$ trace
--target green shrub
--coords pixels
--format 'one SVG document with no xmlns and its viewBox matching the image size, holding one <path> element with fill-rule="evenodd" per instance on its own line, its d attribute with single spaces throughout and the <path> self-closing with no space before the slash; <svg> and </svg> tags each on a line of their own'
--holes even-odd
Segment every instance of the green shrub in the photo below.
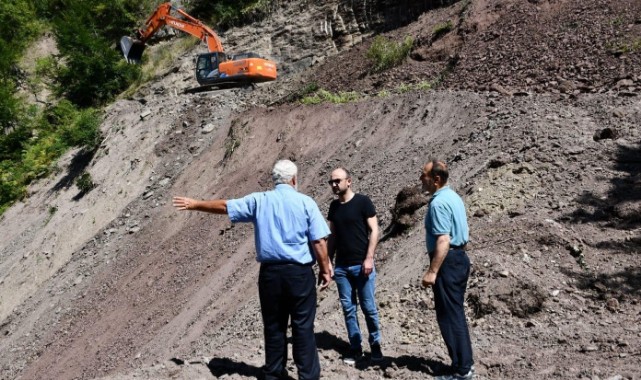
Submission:
<svg viewBox="0 0 641 380">
<path fill-rule="evenodd" d="M 22 176 L 21 181 L 26 185 L 35 179 L 43 177 L 49 173 L 56 159 L 62 155 L 68 148 L 62 141 L 58 135 L 53 133 L 43 133 L 43 136 L 38 136 L 37 142 L 32 145 L 28 146 L 23 155 L 21 166 Z"/>
<path fill-rule="evenodd" d="M 21 107 L 21 103 L 14 95 L 14 85 L 8 80 L 0 80 L 0 134 L 5 131 L 14 129 L 18 122 Z"/>
<path fill-rule="evenodd" d="M 100 138 L 100 133 L 99 129 L 101 121 L 101 112 L 93 108 L 79 109 L 67 100 L 62 100 L 56 105 L 47 109 L 43 116 L 49 126 L 43 126 L 43 129 L 48 129 L 56 132 L 63 144 L 67 147 L 83 147 L 89 150 L 94 150 L 98 145 Z"/>
<path fill-rule="evenodd" d="M 63 125 L 61 129 L 61 138 L 67 146 L 74 147 L 83 147 L 88 150 L 92 151 L 96 149 L 100 141 L 100 130 L 99 130 L 101 121 L 100 112 L 94 109 L 85 109 L 77 112 L 72 122 L 68 124 Z"/>
<path fill-rule="evenodd" d="M 379 72 L 397 66 L 402 63 L 409 54 L 413 45 L 413 38 L 409 36 L 406 37 L 402 43 L 391 41 L 382 36 L 377 36 L 368 50 L 366 56 L 374 62 L 373 72 Z"/>
<path fill-rule="evenodd" d="M 435 26 L 432 33 L 432 39 L 434 40 L 438 39 L 449 32 L 453 29 L 453 24 L 451 20 L 446 21 L 448 22 L 441 23 Z"/>
<path fill-rule="evenodd" d="M 23 198 L 26 194 L 26 187 L 16 178 L 18 176 L 12 162 L 8 161 L 0 162 L 0 214 L 2 214 L 15 200 Z"/>
<path fill-rule="evenodd" d="M 52 56 L 47 56 L 45 57 L 37 58 L 36 61 L 35 74 L 40 77 L 45 78 L 54 78 L 57 68 L 57 60 Z"/>
<path fill-rule="evenodd" d="M 93 152 L 98 146 L 100 139 L 99 127 L 101 122 L 101 115 L 99 111 L 94 109 L 79 109 L 66 99 L 58 104 L 48 108 L 39 114 L 26 112 L 25 115 L 32 119 L 24 122 L 24 124 L 8 133 L 0 136 L 0 211 L 5 209 L 16 200 L 24 196 L 26 192 L 26 186 L 34 180 L 49 174 L 55 166 L 55 161 L 71 147 L 82 147 Z"/>
<path fill-rule="evenodd" d="M 211 24 L 224 29 L 234 26 L 239 26 L 251 22 L 260 20 L 271 13 L 275 2 L 272 0 L 220 0 L 213 2 L 206 0 L 196 0 L 191 3 L 190 14 L 199 19 L 210 21 Z"/>
<path fill-rule="evenodd" d="M 91 173 L 85 172 L 79 176 L 76 180 L 76 185 L 82 193 L 86 193 L 88 192 L 95 187 L 95 185 L 90 174 Z"/>
</svg>

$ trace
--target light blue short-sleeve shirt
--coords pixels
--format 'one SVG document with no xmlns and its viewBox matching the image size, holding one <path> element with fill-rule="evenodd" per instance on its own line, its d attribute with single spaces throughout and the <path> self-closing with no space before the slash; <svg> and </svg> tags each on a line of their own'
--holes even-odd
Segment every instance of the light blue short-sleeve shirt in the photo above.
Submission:
<svg viewBox="0 0 641 380">
<path fill-rule="evenodd" d="M 263 263 L 292 262 L 302 264 L 308 264 L 315 261 L 315 256 L 310 246 L 310 242 L 327 237 L 331 232 L 316 203 L 312 198 L 297 191 L 291 186 L 286 184 L 280 184 L 270 191 L 253 193 L 241 198 L 227 201 L 227 211 L 231 222 L 250 222 L 254 224 L 257 261 Z"/>
<path fill-rule="evenodd" d="M 461 246 L 465 244 L 469 241 L 469 231 L 465 207 L 464 203 L 460 196 L 447 185 L 434 193 L 430 201 L 428 210 L 425 219 L 426 244 L 428 253 L 434 251 L 436 247 L 436 240 L 439 235 L 450 235 L 450 246 Z"/>
</svg>

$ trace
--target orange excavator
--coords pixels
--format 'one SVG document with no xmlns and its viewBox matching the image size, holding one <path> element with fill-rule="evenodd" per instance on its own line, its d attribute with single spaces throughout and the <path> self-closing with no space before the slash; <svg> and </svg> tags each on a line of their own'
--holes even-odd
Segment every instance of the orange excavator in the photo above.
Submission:
<svg viewBox="0 0 641 380">
<path fill-rule="evenodd" d="M 250 84 L 275 80 L 277 76 L 276 64 L 272 61 L 262 58 L 256 54 L 249 52 L 230 56 L 226 55 L 220 40 L 213 30 L 181 9 L 175 8 L 169 3 L 162 3 L 147 20 L 144 28 L 137 31 L 137 37 L 133 38 L 126 36 L 122 37 L 119 44 L 121 50 L 128 62 L 140 64 L 146 43 L 162 26 L 168 26 L 190 34 L 207 44 L 209 52 L 198 56 L 196 64 L 196 79 L 201 86 L 209 86 L 223 84 Z M 172 11 L 178 14 L 183 18 L 172 15 Z"/>
</svg>

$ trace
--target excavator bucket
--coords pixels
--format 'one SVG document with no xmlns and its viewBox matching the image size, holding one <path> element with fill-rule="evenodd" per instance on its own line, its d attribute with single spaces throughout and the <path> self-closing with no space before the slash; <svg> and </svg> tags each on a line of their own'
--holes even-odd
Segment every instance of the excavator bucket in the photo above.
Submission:
<svg viewBox="0 0 641 380">
<path fill-rule="evenodd" d="M 142 59 L 142 55 L 145 48 L 145 44 L 140 41 L 127 36 L 123 36 L 120 40 L 119 45 L 122 52 L 124 56 L 130 64 L 131 63 L 140 64 Z"/>
</svg>

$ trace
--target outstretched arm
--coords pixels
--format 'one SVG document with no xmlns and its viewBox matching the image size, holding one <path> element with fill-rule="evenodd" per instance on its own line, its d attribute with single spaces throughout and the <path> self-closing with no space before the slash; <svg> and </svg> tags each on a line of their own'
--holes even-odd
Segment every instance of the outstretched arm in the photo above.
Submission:
<svg viewBox="0 0 641 380">
<path fill-rule="evenodd" d="M 227 200 L 220 199 L 207 201 L 203 200 L 197 200 L 185 197 L 174 196 L 173 199 L 173 206 L 181 211 L 186 210 L 191 210 L 200 211 L 218 214 L 227 214 Z"/>
</svg>

